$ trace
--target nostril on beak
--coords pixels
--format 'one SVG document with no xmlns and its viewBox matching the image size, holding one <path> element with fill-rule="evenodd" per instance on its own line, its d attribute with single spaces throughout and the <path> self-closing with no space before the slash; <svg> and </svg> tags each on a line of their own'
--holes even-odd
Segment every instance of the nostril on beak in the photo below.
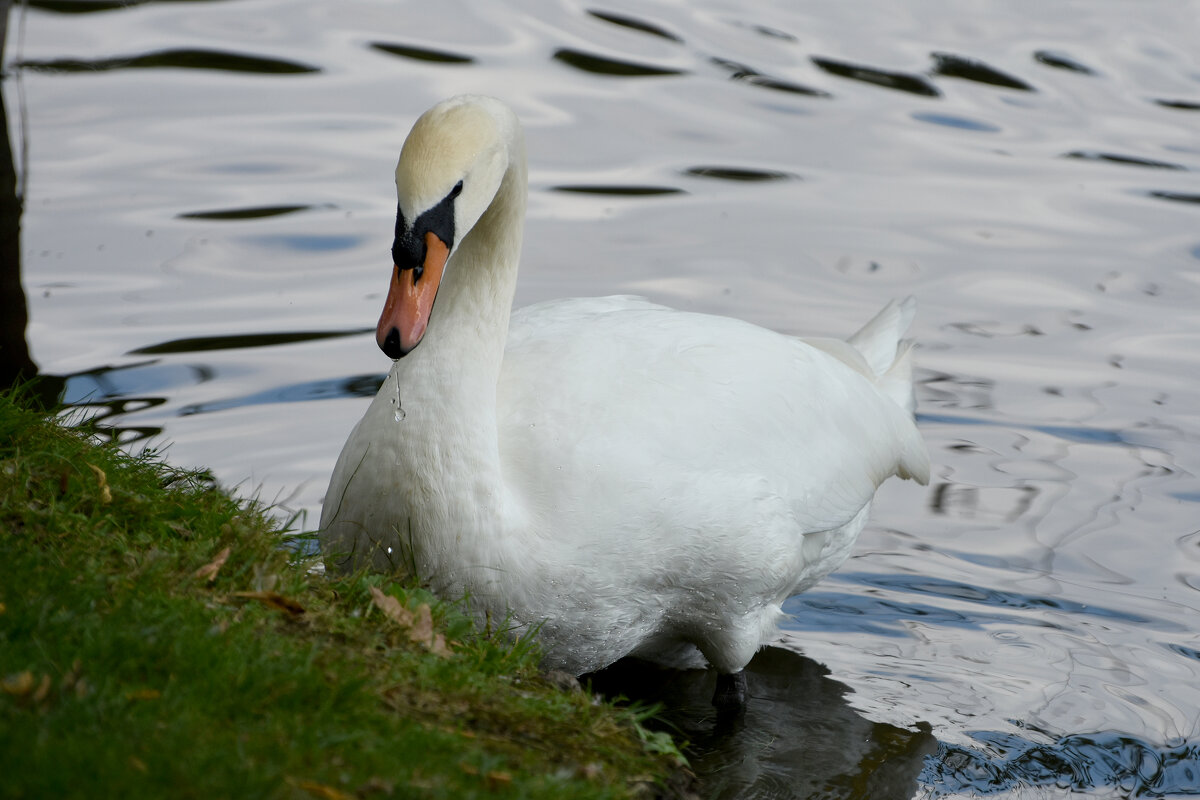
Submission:
<svg viewBox="0 0 1200 800">
<path fill-rule="evenodd" d="M 394 360 L 401 358 L 404 354 L 401 344 L 399 331 L 397 327 L 392 327 L 387 334 L 380 346 L 382 350 L 386 355 Z"/>
</svg>

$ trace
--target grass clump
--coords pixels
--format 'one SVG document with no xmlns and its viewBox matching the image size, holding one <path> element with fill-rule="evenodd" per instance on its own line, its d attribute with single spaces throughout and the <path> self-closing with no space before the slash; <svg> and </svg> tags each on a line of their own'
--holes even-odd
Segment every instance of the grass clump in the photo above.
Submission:
<svg viewBox="0 0 1200 800">
<path fill-rule="evenodd" d="M 0 396 L 0 797 L 263 797 L 600 798 L 655 794 L 678 766 L 678 753 L 639 727 L 633 714 L 551 686 L 539 674 L 535 649 L 477 631 L 467 618 L 418 587 L 374 575 L 331 577 L 313 573 L 262 510 L 231 499 L 202 474 L 171 469 L 150 455 L 132 457 L 111 446 L 98 446 Z"/>
</svg>

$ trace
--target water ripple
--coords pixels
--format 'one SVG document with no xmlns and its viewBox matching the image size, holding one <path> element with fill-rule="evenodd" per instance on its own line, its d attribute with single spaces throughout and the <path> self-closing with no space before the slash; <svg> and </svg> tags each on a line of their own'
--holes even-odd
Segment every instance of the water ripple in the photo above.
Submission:
<svg viewBox="0 0 1200 800">
<path fill-rule="evenodd" d="M 1171 100 L 1165 99 L 1157 99 L 1153 102 L 1160 106 L 1172 109 L 1190 111 L 1200 111 L 1200 101 Z"/>
<path fill-rule="evenodd" d="M 379 374 L 365 374 L 346 378 L 309 381 L 282 386 L 272 387 L 263 391 L 232 398 L 188 405 L 180 409 L 178 415 L 182 417 L 259 405 L 315 401 L 351 397 L 374 398 L 387 375 Z"/>
<path fill-rule="evenodd" d="M 220 209 L 182 213 L 177 215 L 178 219 L 225 220 L 244 220 L 287 215 L 313 209 L 311 205 L 281 205 L 277 206 L 261 206 L 227 209 Z"/>
<path fill-rule="evenodd" d="M 1039 50 L 1034 53 L 1034 59 L 1043 65 L 1087 75 L 1096 75 L 1097 73 L 1091 68 L 1068 56 L 1051 51 Z"/>
<path fill-rule="evenodd" d="M 551 191 L 570 193 L 610 196 L 627 196 L 631 197 L 679 194 L 687 194 L 684 190 L 675 187 L 647 185 L 601 185 L 568 184 L 549 187 Z"/>
<path fill-rule="evenodd" d="M 132 56 L 121 56 L 102 59 L 85 60 L 68 58 L 43 61 L 22 61 L 19 66 L 34 70 L 55 73 L 86 73 L 128 69 L 155 69 L 166 68 L 207 70 L 225 72 L 281 75 L 320 73 L 320 68 L 300 62 L 283 59 L 214 50 L 182 48 L 163 50 Z"/>
<path fill-rule="evenodd" d="M 586 12 L 593 17 L 618 26 L 677 42 L 683 41 L 678 36 L 655 24 L 620 14 L 590 9 Z"/>
<path fill-rule="evenodd" d="M 798 178 L 794 174 L 782 171 L 772 170 L 765 170 L 737 167 L 707 166 L 698 166 L 686 169 L 683 174 L 696 177 L 712 178 L 721 180 L 737 182 L 762 182 L 794 179 Z"/>
<path fill-rule="evenodd" d="M 392 55 L 412 60 L 446 64 L 467 64 L 475 62 L 472 57 L 444 51 L 410 45 L 381 42 L 371 42 L 369 46 L 376 50 Z"/>
<path fill-rule="evenodd" d="M 1121 797 L 1134 798 L 1176 796 L 1200 796 L 1200 743 L 1188 742 L 1160 747 L 1130 735 L 1110 731 L 1064 736 L 1049 744 L 1037 743 L 1019 735 L 990 731 L 972 732 L 972 737 L 997 754 L 993 756 L 981 750 L 941 743 L 936 754 L 929 757 L 920 778 L 930 798 L 952 794 L 985 796 L 1027 787 L 1052 787 L 1077 792 L 1090 792 L 1103 789 L 1117 789 Z"/>
<path fill-rule="evenodd" d="M 1063 158 L 1112 163 L 1123 165 L 1166 170 L 1186 170 L 1185 166 L 1169 162 L 1137 156 L 1097 151 L 1073 151 L 1062 155 Z"/>
<path fill-rule="evenodd" d="M 930 97 L 941 97 L 941 92 L 922 75 L 887 70 L 815 56 L 811 60 L 819 68 L 828 73 L 844 78 L 911 94 Z"/>
<path fill-rule="evenodd" d="M 1187 193 L 1157 190 L 1147 192 L 1147 196 L 1159 199 L 1182 203 L 1196 204 L 1200 204 L 1200 193 Z"/>
<path fill-rule="evenodd" d="M 151 355 L 189 353 L 276 346 L 295 343 L 359 335 L 373 332 L 373 327 L 342 331 L 312 331 L 239 334 L 181 338 L 139 348 L 129 351 L 128 355 Z"/>
<path fill-rule="evenodd" d="M 672 76 L 686 74 L 683 70 L 616 59 L 567 48 L 561 48 L 552 55 L 554 59 L 582 71 L 595 74 L 624 77 L 639 77 Z"/>
<path fill-rule="evenodd" d="M 955 610 L 945 603 L 902 602 L 885 596 L 814 590 L 790 598 L 784 605 L 784 611 L 792 617 L 783 626 L 790 631 L 813 630 L 866 633 L 890 637 L 908 636 L 907 623 L 918 620 L 925 624 L 978 631 L 996 624 L 1063 630 L 1068 628 L 1045 615 L 1007 613 L 1008 611 L 1037 612 L 1053 611 L 1063 614 L 1152 627 L 1159 630 L 1179 631 L 1182 627 L 1168 620 L 1155 619 L 1117 609 L 1056 598 L 994 589 L 927 576 L 845 572 L 836 574 L 827 580 L 868 586 L 894 593 L 900 592 L 975 605 L 969 612 Z"/>
<path fill-rule="evenodd" d="M 998 132 L 1002 128 L 992 124 L 955 115 L 924 112 L 916 112 L 911 115 L 916 120 L 942 126 L 971 131 L 986 132 Z"/>
<path fill-rule="evenodd" d="M 995 86 L 1023 91 L 1036 91 L 1033 87 L 1024 81 L 1002 72 L 978 60 L 947 53 L 933 53 L 934 64 L 933 73 L 940 76 L 958 78 Z"/>
</svg>

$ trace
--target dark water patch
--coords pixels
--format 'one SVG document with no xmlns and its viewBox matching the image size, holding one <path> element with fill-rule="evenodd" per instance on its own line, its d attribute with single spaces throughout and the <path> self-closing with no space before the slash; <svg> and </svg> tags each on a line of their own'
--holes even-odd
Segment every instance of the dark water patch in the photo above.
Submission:
<svg viewBox="0 0 1200 800">
<path fill-rule="evenodd" d="M 386 378 L 386 374 L 368 374 L 336 379 L 312 381 L 270 388 L 262 391 L 238 397 L 189 405 L 179 410 L 178 416 L 189 416 L 260 405 L 315 401 L 344 398 L 373 398 Z"/>
<path fill-rule="evenodd" d="M 553 56 L 554 59 L 587 73 L 623 77 L 646 77 L 683 75 L 685 71 L 673 68 L 643 64 L 600 56 L 577 50 L 564 48 L 556 51 Z"/>
<path fill-rule="evenodd" d="M 1032 787 L 1052 787 L 1056 789 L 1090 793 L 1105 790 L 1117 790 L 1121 797 L 1134 798 L 1200 796 L 1200 743 L 1188 742 L 1170 746 L 1156 746 L 1136 737 L 1111 731 L 1063 736 L 1048 744 L 1035 742 L 1020 735 L 1000 732 L 981 731 L 970 734 L 985 747 L 977 749 L 942 743 L 927 760 L 919 778 L 933 798 L 946 795 L 987 796 Z"/>
<path fill-rule="evenodd" d="M 1157 99 L 1153 102 L 1163 107 L 1179 110 L 1192 111 L 1200 111 L 1200 101 L 1169 100 L 1167 99 Z"/>
<path fill-rule="evenodd" d="M 309 253 L 320 252 L 329 252 L 351 249 L 362 244 L 365 240 L 364 236 L 348 235 L 291 234 L 274 234 L 248 237 L 249 241 L 264 247 L 286 249 Z"/>
<path fill-rule="evenodd" d="M 121 10 L 151 3 L 158 4 L 172 2 L 189 3 L 214 2 L 223 2 L 227 0 L 26 0 L 26 4 L 30 7 L 55 13 L 70 14 L 81 14 L 106 11 Z"/>
<path fill-rule="evenodd" d="M 392 55 L 412 60 L 445 64 L 467 64 L 475 62 L 472 57 L 461 55 L 454 53 L 409 45 L 381 42 L 370 42 L 370 48 Z"/>
<path fill-rule="evenodd" d="M 737 182 L 764 182 L 797 179 L 794 174 L 782 171 L 716 166 L 697 166 L 686 169 L 683 174 L 690 176 L 716 179 Z"/>
<path fill-rule="evenodd" d="M 1200 661 L 1200 650 L 1176 644 L 1171 644 L 1167 645 L 1167 648 L 1174 652 L 1196 661 Z"/>
<path fill-rule="evenodd" d="M 847 701 L 851 689 L 829 677 L 829 670 L 811 659 L 774 646 L 762 649 L 745 669 L 748 701 L 743 717 L 718 719 L 711 702 L 716 679 L 714 670 L 669 670 L 631 658 L 582 679 L 590 688 L 618 701 L 660 706 L 660 711 L 644 722 L 650 730 L 666 732 L 687 743 L 684 752 L 700 783 L 700 795 L 709 798 L 737 798 L 741 800 L 797 800 L 815 798 L 870 798 L 874 800 L 909 800 L 919 789 L 917 778 L 937 744 L 928 724 L 915 720 L 910 729 L 870 721 L 855 711 Z"/>
<path fill-rule="evenodd" d="M 1184 166 L 1174 163 L 1134 156 L 1097 151 L 1074 151 L 1061 155 L 1063 158 L 1103 162 L 1147 168 L 1174 170 L 1187 170 Z"/>
<path fill-rule="evenodd" d="M 661 27 L 652 23 L 621 14 L 593 9 L 589 9 L 587 13 L 593 17 L 611 24 L 655 36 L 675 42 L 682 42 L 681 38 Z"/>
<path fill-rule="evenodd" d="M 1200 491 L 1195 492 L 1173 492 L 1168 495 L 1182 501 L 1187 502 L 1200 503 Z"/>
<path fill-rule="evenodd" d="M 190 212 L 178 214 L 176 218 L 183 219 L 214 220 L 242 220 L 281 216 L 308 210 L 313 207 L 308 205 L 285 205 L 281 206 L 265 206 Z"/>
<path fill-rule="evenodd" d="M 730 73 L 730 77 L 736 80 L 747 76 L 760 74 L 757 70 L 744 63 L 720 57 L 715 56 L 708 59 L 712 64 Z"/>
<path fill-rule="evenodd" d="M 935 113 L 918 112 L 911 115 L 915 120 L 932 124 L 964 130 L 982 132 L 999 132 L 1002 128 L 992 124 L 959 116 Z"/>
<path fill-rule="evenodd" d="M 550 187 L 552 191 L 571 193 L 600 195 L 605 196 L 627 196 L 631 197 L 644 196 L 653 196 L 679 194 L 687 194 L 684 190 L 675 187 L 646 185 L 597 185 L 569 184 Z"/>
<path fill-rule="evenodd" d="M 831 96 L 828 92 L 801 84 L 782 80 L 763 75 L 755 74 L 738 77 L 738 81 L 762 88 L 805 96 L 827 98 Z"/>
<path fill-rule="evenodd" d="M 951 54 L 937 52 L 930 54 L 934 60 L 933 74 L 945 77 L 952 77 L 1000 87 L 1023 91 L 1035 91 L 1034 87 L 1020 79 L 1005 73 L 979 60 Z"/>
<path fill-rule="evenodd" d="M 841 77 L 919 96 L 940 97 L 942 93 L 924 77 L 916 74 L 892 71 L 820 57 L 814 56 L 810 59 L 819 68 L 828 73 Z"/>
<path fill-rule="evenodd" d="M 1087 75 L 1097 75 L 1095 71 L 1089 67 L 1067 56 L 1050 51 L 1040 50 L 1033 54 L 1034 60 L 1043 65 Z"/>
<path fill-rule="evenodd" d="M 1200 204 L 1200 193 L 1186 193 L 1157 190 L 1146 192 L 1149 197 L 1175 202 L 1193 204 Z"/>
<path fill-rule="evenodd" d="M 118 366 L 107 366 L 65 376 L 58 400 L 64 405 L 72 406 L 111 401 L 123 397 L 126 404 L 121 413 L 125 413 L 159 405 L 166 402 L 165 398 L 157 396 L 180 387 L 206 382 L 212 378 L 212 371 L 181 364 L 162 364 L 156 358 Z M 141 400 L 132 399 L 138 395 L 155 395 Z"/>
<path fill-rule="evenodd" d="M 739 21 L 734 20 L 731 24 L 737 27 L 743 28 L 767 37 L 784 41 L 795 42 L 799 41 L 797 37 L 785 31 L 770 26 L 754 23 Z"/>
<path fill-rule="evenodd" d="M 828 92 L 802 84 L 783 80 L 766 75 L 743 63 L 719 57 L 711 57 L 710 62 L 729 73 L 732 80 L 741 82 L 767 89 L 805 96 L 827 98 L 831 96 Z"/>
<path fill-rule="evenodd" d="M 304 342 L 352 336 L 373 332 L 373 327 L 344 331 L 313 331 L 237 334 L 176 339 L 144 347 L 129 351 L 128 355 L 157 355 L 204 352 L 276 346 Z"/>
<path fill-rule="evenodd" d="M 124 69 L 157 69 L 166 68 L 208 70 L 224 72 L 282 75 L 287 74 L 307 74 L 320 72 L 319 68 L 298 62 L 281 59 L 204 49 L 171 49 L 134 56 L 89 60 L 67 59 L 21 62 L 19 66 L 35 70 L 56 73 L 83 73 L 100 72 Z"/>
</svg>

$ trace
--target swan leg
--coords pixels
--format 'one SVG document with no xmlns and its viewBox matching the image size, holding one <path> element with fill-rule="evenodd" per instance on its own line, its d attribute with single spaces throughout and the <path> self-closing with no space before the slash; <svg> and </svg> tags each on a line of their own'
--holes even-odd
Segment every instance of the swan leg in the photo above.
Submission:
<svg viewBox="0 0 1200 800">
<path fill-rule="evenodd" d="M 743 671 L 731 673 L 718 673 L 716 687 L 712 700 L 712 704 L 720 715 L 739 713 L 745 710 L 747 699 L 747 684 L 746 677 Z"/>
</svg>

